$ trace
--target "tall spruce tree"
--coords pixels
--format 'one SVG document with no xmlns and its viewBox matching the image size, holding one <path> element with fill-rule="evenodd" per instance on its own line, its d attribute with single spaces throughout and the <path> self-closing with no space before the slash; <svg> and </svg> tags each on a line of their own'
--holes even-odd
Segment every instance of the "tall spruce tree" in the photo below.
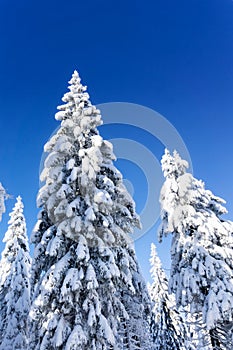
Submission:
<svg viewBox="0 0 233 350">
<path fill-rule="evenodd" d="M 0 350 L 25 350 L 27 347 L 27 341 L 28 337 L 27 330 L 27 321 L 30 305 L 30 290 L 29 275 L 31 258 L 30 260 L 28 241 L 26 230 L 26 225 L 23 210 L 23 204 L 20 196 L 19 196 L 11 214 L 10 215 L 9 226 L 4 238 L 5 247 L 2 253 L 1 265 L 0 296 Z"/>
<path fill-rule="evenodd" d="M 48 153 L 40 179 L 45 182 L 38 195 L 38 205 L 41 211 L 31 239 L 35 246 L 32 270 L 32 280 L 34 293 L 30 317 L 30 349 L 71 350 L 150 349 L 149 324 L 150 303 L 146 287 L 138 267 L 134 249 L 129 236 L 135 226 L 140 226 L 134 203 L 122 182 L 122 176 L 113 164 L 114 157 L 111 144 L 103 140 L 96 128 L 102 123 L 100 112 L 91 103 L 85 86 L 81 84 L 79 74 L 75 71 L 69 83 L 69 92 L 63 96 L 64 105 L 58 107 L 59 111 L 54 117 L 61 122 L 60 128 L 44 147 Z"/>
<path fill-rule="evenodd" d="M 232 349 L 231 333 L 233 318 L 233 232 L 233 222 L 221 220 L 221 215 L 226 213 L 226 209 L 222 205 L 225 201 L 213 195 L 211 191 L 205 189 L 204 183 L 194 178 L 190 173 L 186 173 L 189 164 L 180 158 L 176 151 L 171 155 L 167 149 L 162 159 L 162 169 L 166 179 L 161 191 L 160 199 L 162 212 L 162 223 L 159 234 L 160 238 L 164 235 L 173 234 L 173 238 L 171 250 L 172 263 L 170 283 L 170 291 L 175 293 L 178 306 L 190 306 L 190 312 L 197 315 L 201 314 L 204 323 L 209 331 L 212 349 Z"/>
<path fill-rule="evenodd" d="M 168 293 L 168 281 L 164 271 L 161 266 L 161 262 L 157 254 L 155 245 L 151 243 L 151 257 L 150 261 L 151 265 L 151 274 L 153 282 L 149 287 L 150 294 L 153 305 L 151 323 L 151 331 L 153 339 L 154 349 L 157 350 L 186 350 L 185 344 L 187 333 L 181 317 L 176 309 L 176 305 L 174 295 Z"/>
</svg>

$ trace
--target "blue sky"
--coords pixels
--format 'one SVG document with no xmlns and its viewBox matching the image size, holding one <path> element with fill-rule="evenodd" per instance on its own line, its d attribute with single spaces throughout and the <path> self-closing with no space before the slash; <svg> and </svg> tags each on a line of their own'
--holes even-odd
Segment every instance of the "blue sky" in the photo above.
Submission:
<svg viewBox="0 0 233 350">
<path fill-rule="evenodd" d="M 118 101 L 136 103 L 156 110 L 169 120 L 181 135 L 190 153 L 195 176 L 204 180 L 208 188 L 226 200 L 229 213 L 229 218 L 233 218 L 232 144 L 233 86 L 233 2 L 229 0 L 165 0 L 126 1 L 120 0 L 116 2 L 104 0 L 94 1 L 85 1 L 70 0 L 66 2 L 58 0 L 22 1 L 2 0 L 0 7 L 1 54 L 0 59 L 0 105 L 1 131 L 0 146 L 1 182 L 13 196 L 22 195 L 24 202 L 29 235 L 35 222 L 37 213 L 35 199 L 39 184 L 38 176 L 40 160 L 44 144 L 58 124 L 53 118 L 74 68 L 79 71 L 84 84 L 88 85 L 88 90 L 93 104 Z M 135 200 L 139 209 L 143 206 L 144 194 L 143 175 L 129 162 L 120 161 L 119 166 L 134 185 Z M 148 268 L 149 246 L 151 241 L 156 241 L 156 227 L 136 242 L 137 253 L 146 278 L 148 278 Z M 129 131 L 132 138 L 145 145 L 160 159 L 163 151 L 162 145 L 145 133 Z M 169 267 L 169 240 L 157 248 L 164 262 L 165 267 Z M 104 128 L 103 133 L 106 138 L 116 137 L 116 129 Z M 2 237 L 6 229 L 7 214 L 5 214 L 1 226 Z M 123 126 L 118 128 L 118 137 L 128 132 Z M 8 212 L 12 207 L 15 201 L 9 200 L 7 204 Z M 159 205 L 155 199 L 155 206 Z"/>
</svg>

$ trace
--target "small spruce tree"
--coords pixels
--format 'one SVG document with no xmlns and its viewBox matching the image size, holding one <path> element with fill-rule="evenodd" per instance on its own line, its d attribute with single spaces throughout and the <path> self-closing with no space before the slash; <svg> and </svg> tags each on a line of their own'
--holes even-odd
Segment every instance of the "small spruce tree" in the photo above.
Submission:
<svg viewBox="0 0 233 350">
<path fill-rule="evenodd" d="M 23 204 L 20 197 L 17 197 L 17 201 L 10 216 L 9 226 L 4 238 L 5 247 L 2 253 L 1 265 L 0 296 L 0 350 L 23 350 L 27 348 L 27 340 L 28 336 L 27 331 L 27 321 L 30 305 L 30 286 L 29 281 L 30 261 L 28 241 L 27 237 L 25 220 L 23 212 Z"/>
<path fill-rule="evenodd" d="M 0 184 L 0 222 L 2 219 L 2 214 L 5 213 L 5 200 L 8 196 L 6 192 L 1 183 Z"/>
<path fill-rule="evenodd" d="M 151 323 L 151 331 L 153 339 L 154 349 L 157 350 L 185 350 L 186 330 L 181 317 L 176 309 L 176 305 L 174 295 L 168 293 L 168 281 L 164 271 L 161 266 L 161 262 L 157 254 L 155 245 L 151 243 L 151 257 L 150 261 L 151 265 L 151 274 L 153 282 L 149 287 L 149 291 L 153 305 Z"/>
</svg>

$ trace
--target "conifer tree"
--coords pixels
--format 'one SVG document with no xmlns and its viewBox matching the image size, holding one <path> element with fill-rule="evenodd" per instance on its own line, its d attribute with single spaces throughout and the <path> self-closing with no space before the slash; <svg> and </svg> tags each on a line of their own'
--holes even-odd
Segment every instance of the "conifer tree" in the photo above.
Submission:
<svg viewBox="0 0 233 350">
<path fill-rule="evenodd" d="M 5 213 L 5 199 L 9 196 L 7 196 L 6 192 L 1 183 L 0 184 L 0 222 L 2 218 L 2 214 Z"/>
<path fill-rule="evenodd" d="M 232 222 L 222 220 L 221 215 L 226 213 L 223 200 L 213 195 L 211 191 L 205 189 L 204 183 L 194 178 L 191 174 L 186 172 L 189 164 L 180 158 L 176 151 L 171 155 L 167 149 L 162 159 L 162 169 L 166 179 L 161 191 L 161 209 L 162 223 L 159 234 L 160 238 L 164 235 L 173 234 L 173 238 L 171 250 L 172 264 L 170 282 L 170 291 L 175 293 L 177 305 L 185 307 L 190 304 L 190 314 L 202 314 L 202 319 L 208 330 L 213 349 L 232 349 L 233 345 L 230 339 L 233 319 L 233 277 L 232 273 L 233 265 L 233 227 Z"/>
<path fill-rule="evenodd" d="M 19 196 L 11 214 L 10 215 L 9 226 L 4 238 L 5 247 L 2 253 L 1 265 L 0 296 L 0 350 L 23 350 L 27 348 L 27 321 L 30 305 L 30 286 L 29 281 L 30 261 L 28 241 L 27 237 L 25 220 L 23 212 L 23 204 L 20 196 Z"/>
<path fill-rule="evenodd" d="M 122 176 L 113 164 L 114 157 L 111 144 L 100 137 L 97 127 L 102 123 L 100 113 L 91 103 L 85 86 L 81 84 L 79 74 L 75 71 L 69 83 L 69 92 L 63 96 L 64 105 L 58 107 L 59 111 L 54 117 L 61 122 L 60 128 L 45 146 L 45 151 L 48 153 L 40 179 L 45 182 L 38 195 L 38 205 L 41 211 L 31 239 L 35 246 L 35 250 L 32 269 L 32 280 L 34 293 L 30 317 L 31 330 L 30 349 L 87 350 L 150 349 L 148 322 L 150 303 L 145 284 L 141 275 L 130 238 L 130 234 L 135 226 L 140 226 L 134 203 L 122 182 Z"/>
<path fill-rule="evenodd" d="M 149 286 L 149 290 L 153 305 L 151 323 L 151 331 L 153 339 L 154 349 L 157 350 L 185 350 L 186 331 L 181 318 L 177 310 L 174 295 L 168 293 L 168 281 L 164 271 L 161 266 L 161 262 L 157 254 L 155 245 L 151 243 L 151 257 L 150 261 L 151 265 L 151 275 L 154 282 Z"/>
</svg>

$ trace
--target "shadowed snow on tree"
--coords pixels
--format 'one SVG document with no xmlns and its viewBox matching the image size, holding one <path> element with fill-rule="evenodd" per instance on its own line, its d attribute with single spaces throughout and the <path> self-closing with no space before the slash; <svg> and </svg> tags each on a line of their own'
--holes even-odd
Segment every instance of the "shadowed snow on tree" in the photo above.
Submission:
<svg viewBox="0 0 233 350">
<path fill-rule="evenodd" d="M 172 262 L 171 275 L 169 283 L 170 291 L 175 293 L 178 306 L 185 307 L 189 304 L 191 314 L 201 314 L 204 323 L 209 331 L 212 349 L 232 349 L 231 333 L 233 317 L 233 276 L 232 272 L 233 266 L 233 222 L 221 220 L 221 215 L 226 213 L 223 200 L 213 195 L 211 191 L 205 189 L 204 183 L 194 178 L 191 174 L 186 172 L 188 166 L 187 162 L 181 159 L 176 151 L 171 155 L 167 149 L 162 159 L 162 168 L 166 179 L 161 191 L 161 210 L 162 224 L 159 231 L 159 239 L 170 233 L 173 234 L 171 253 Z"/>
<path fill-rule="evenodd" d="M 28 242 L 25 219 L 23 213 L 23 205 L 21 197 L 17 197 L 17 201 L 10 216 L 9 226 L 4 238 L 5 247 L 2 253 L 2 258 L 0 264 L 1 271 L 0 288 L 0 350 L 23 350 L 27 348 L 27 340 L 28 336 L 27 331 L 27 321 L 30 305 L 30 290 L 29 275 L 31 258 L 30 259 Z"/>
<path fill-rule="evenodd" d="M 113 165 L 114 157 L 111 144 L 100 137 L 97 127 L 102 124 L 100 112 L 91 103 L 85 86 L 81 84 L 79 74 L 75 71 L 69 83 L 69 91 L 62 99 L 65 104 L 58 107 L 59 111 L 54 117 L 61 122 L 60 127 L 45 146 L 46 158 L 40 180 L 45 183 L 39 192 L 37 201 L 41 211 L 31 239 L 35 246 L 32 268 L 33 299 L 30 315 L 30 349 L 83 350 L 150 349 L 149 326 L 150 303 L 145 284 L 141 275 L 130 236 L 134 228 L 141 225 L 135 210 L 134 202 L 124 186 L 120 172 Z"/>
</svg>

